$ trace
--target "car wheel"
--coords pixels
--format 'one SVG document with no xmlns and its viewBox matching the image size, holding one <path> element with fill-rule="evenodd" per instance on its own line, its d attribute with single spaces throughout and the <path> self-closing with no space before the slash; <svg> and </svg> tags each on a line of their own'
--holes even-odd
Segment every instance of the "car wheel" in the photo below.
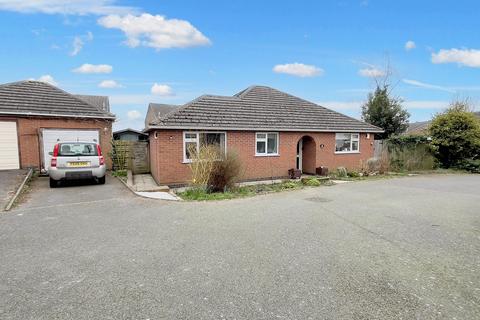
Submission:
<svg viewBox="0 0 480 320">
<path fill-rule="evenodd" d="M 100 184 L 105 184 L 106 178 L 105 176 L 102 177 L 97 179 L 99 185 Z"/>
<path fill-rule="evenodd" d="M 58 187 L 59 183 L 59 181 L 55 180 L 51 178 L 50 178 L 49 182 L 50 186 L 50 188 L 54 188 Z"/>
</svg>

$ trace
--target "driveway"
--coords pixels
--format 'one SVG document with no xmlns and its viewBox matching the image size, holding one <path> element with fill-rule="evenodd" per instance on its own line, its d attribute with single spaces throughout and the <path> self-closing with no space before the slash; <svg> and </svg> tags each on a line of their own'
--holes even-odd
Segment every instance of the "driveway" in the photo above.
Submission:
<svg viewBox="0 0 480 320">
<path fill-rule="evenodd" d="M 13 211 L 0 216 L 0 319 L 479 319 L 480 309 L 480 175 L 436 175 L 353 183 L 219 202 L 191 203 L 163 202 L 134 197 L 112 178 L 105 186 L 88 186 L 48 189 L 46 181 L 37 180 L 31 200 Z"/>
<path fill-rule="evenodd" d="M 27 170 L 20 169 L 18 170 L 0 170 L 0 212 L 3 211 L 6 206 L 10 200 L 25 177 Z"/>
</svg>

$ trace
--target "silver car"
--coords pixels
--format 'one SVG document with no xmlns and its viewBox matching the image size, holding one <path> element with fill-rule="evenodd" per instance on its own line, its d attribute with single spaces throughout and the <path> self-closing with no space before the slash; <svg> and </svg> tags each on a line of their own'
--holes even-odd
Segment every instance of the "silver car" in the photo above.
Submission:
<svg viewBox="0 0 480 320">
<path fill-rule="evenodd" d="M 102 154 L 100 146 L 96 143 L 88 142 L 63 142 L 55 144 L 50 165 L 48 172 L 50 178 L 50 187 L 52 188 L 57 187 L 62 180 L 91 179 L 95 179 L 100 184 L 104 184 L 106 171 L 105 159 Z"/>
</svg>

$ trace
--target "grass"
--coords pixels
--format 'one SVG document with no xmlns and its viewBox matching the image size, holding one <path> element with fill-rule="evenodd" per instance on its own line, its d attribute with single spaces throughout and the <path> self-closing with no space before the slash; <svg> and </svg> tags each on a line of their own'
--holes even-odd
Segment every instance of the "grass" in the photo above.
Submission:
<svg viewBox="0 0 480 320">
<path fill-rule="evenodd" d="M 177 194 L 180 197 L 185 200 L 196 201 L 223 200 L 248 197 L 254 196 L 259 194 L 263 194 L 287 191 L 290 190 L 298 190 L 307 187 L 317 187 L 323 185 L 329 185 L 329 181 L 321 181 L 316 178 L 308 178 L 310 179 L 296 180 L 286 180 L 281 183 L 253 185 L 247 186 L 242 186 L 223 192 L 208 193 L 204 188 L 191 188 Z"/>
</svg>

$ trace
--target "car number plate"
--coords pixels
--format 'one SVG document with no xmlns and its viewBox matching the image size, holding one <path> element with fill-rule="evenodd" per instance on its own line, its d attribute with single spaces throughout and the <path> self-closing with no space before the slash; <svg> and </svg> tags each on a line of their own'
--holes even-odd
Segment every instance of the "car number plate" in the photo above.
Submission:
<svg viewBox="0 0 480 320">
<path fill-rule="evenodd" d="M 74 162 L 68 162 L 68 166 L 71 167 L 86 167 L 90 165 L 90 162 L 82 161 L 78 161 Z"/>
</svg>

